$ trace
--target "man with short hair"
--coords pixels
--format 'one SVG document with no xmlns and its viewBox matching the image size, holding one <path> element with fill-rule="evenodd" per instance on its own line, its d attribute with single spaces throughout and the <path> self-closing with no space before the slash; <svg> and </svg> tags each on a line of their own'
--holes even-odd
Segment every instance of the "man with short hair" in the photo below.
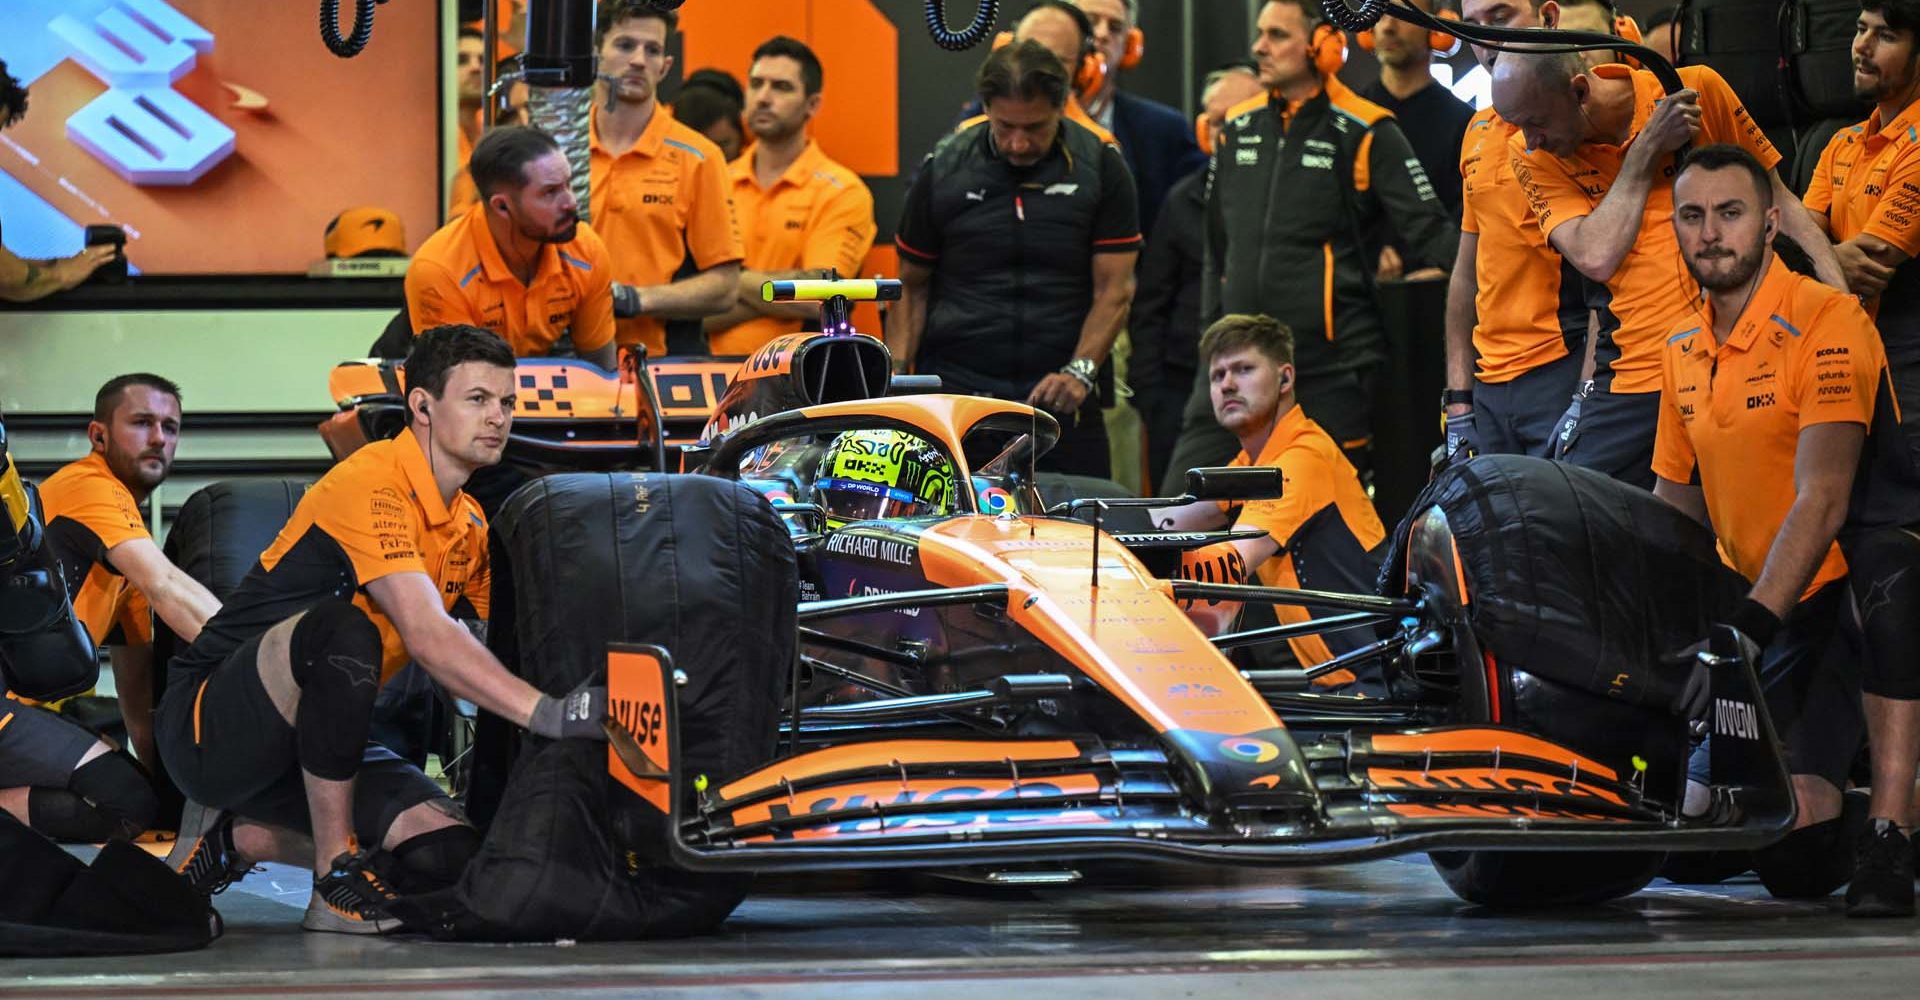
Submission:
<svg viewBox="0 0 1920 1000">
<path fill-rule="evenodd" d="M 508 125 L 489 132 L 476 148 L 468 168 L 482 200 L 428 239 L 415 253 L 405 279 L 408 314 L 415 334 L 442 325 L 471 325 L 490 329 L 509 343 L 517 357 L 545 357 L 567 336 L 579 357 L 609 371 L 615 366 L 612 275 L 606 247 L 594 230 L 580 223 L 567 160 L 551 138 L 532 128 Z"/>
<path fill-rule="evenodd" d="M 1252 51 L 1267 93 L 1230 110 L 1212 162 L 1203 317 L 1235 312 L 1272 315 L 1293 332 L 1303 374 L 1295 388 L 1301 406 L 1339 442 L 1364 479 L 1369 469 L 1375 380 L 1386 359 L 1384 325 L 1374 297 L 1376 259 L 1369 248 L 1370 234 L 1386 225 L 1408 246 L 1402 260 L 1408 273 L 1451 267 L 1458 235 L 1391 113 L 1347 89 L 1332 70 L 1344 40 L 1311 0 L 1269 0 L 1260 9 Z M 1205 392 L 1195 387 L 1172 463 L 1176 470 L 1216 463 L 1233 453 L 1207 409 Z"/>
<path fill-rule="evenodd" d="M 1380 76 L 1359 91 L 1360 96 L 1390 111 L 1429 178 L 1437 181 L 1451 176 L 1473 109 L 1434 79 L 1431 69 L 1433 54 L 1429 29 L 1390 15 L 1382 18 L 1372 30 L 1374 53 L 1380 65 Z M 1460 217 L 1462 193 L 1451 183 L 1437 183 L 1437 194 L 1451 216 Z M 1445 7 L 1437 0 L 1409 0 L 1418 10 L 1431 14 Z M 1383 268 L 1381 277 L 1398 277 L 1398 266 L 1390 273 Z"/>
<path fill-rule="evenodd" d="M 800 41 L 780 35 L 761 45 L 754 53 L 748 80 L 748 128 L 756 141 L 729 166 L 733 204 L 745 238 L 746 256 L 733 305 L 725 312 L 704 321 L 714 355 L 748 355 L 777 336 L 801 331 L 803 321 L 818 316 L 816 304 L 764 303 L 761 290 L 764 282 L 817 275 L 830 270 L 845 278 L 858 277 L 876 234 L 872 194 L 856 173 L 828 158 L 806 129 L 822 105 L 823 68 L 812 50 Z"/>
<path fill-rule="evenodd" d="M 1493 66 L 1492 98 L 1499 115 L 1518 129 L 1509 144 L 1513 170 L 1549 245 L 1595 285 L 1598 327 L 1593 378 L 1579 388 L 1555 430 L 1554 457 L 1600 471 L 1622 481 L 1651 488 L 1653 433 L 1659 411 L 1660 355 L 1664 336 L 1693 313 L 1693 292 L 1682 275 L 1672 229 L 1672 155 L 1691 141 L 1741 144 L 1770 168 L 1780 158 L 1722 78 L 1708 66 L 1687 66 L 1678 71 L 1687 88 L 1667 97 L 1653 73 L 1616 64 L 1590 66 L 1575 54 L 1508 51 Z M 1781 232 L 1809 251 L 1823 280 L 1841 287 L 1840 271 L 1810 215 L 1784 183 L 1775 183 L 1770 197 L 1779 210 Z"/>
<path fill-rule="evenodd" d="M 1460 245 L 1449 284 L 1445 318 L 1447 387 L 1442 396 L 1448 457 L 1459 460 L 1481 453 L 1552 457 L 1554 431 L 1575 391 L 1591 374 L 1590 309 L 1586 279 L 1546 243 L 1513 170 L 1507 143 L 1517 130 L 1489 106 L 1474 114 L 1459 152 L 1462 204 Z M 1476 25 L 1612 32 L 1610 8 L 1593 1 L 1562 6 L 1557 0 L 1463 0 L 1462 19 Z M 1473 53 L 1482 66 L 1491 70 L 1498 51 L 1474 46 Z M 1612 52 L 1585 53 L 1591 66 L 1613 60 Z"/>
<path fill-rule="evenodd" d="M 658 89 L 675 61 L 667 53 L 678 15 L 641 0 L 600 0 L 596 22 L 600 90 L 591 115 L 591 220 L 612 254 L 619 316 L 617 340 L 623 348 L 642 344 L 654 357 L 668 352 L 666 320 L 700 320 L 725 312 L 735 302 L 740 266 L 745 250 L 731 203 L 726 158 L 708 138 L 676 120 L 660 103 Z M 700 353 L 706 344 L 675 345 L 675 352 Z M 694 273 L 675 278 L 689 260 Z"/>
<path fill-rule="evenodd" d="M 1173 108 L 1122 89 L 1119 82 L 1131 49 L 1136 62 L 1143 54 L 1145 37 L 1139 26 L 1139 0 L 1070 0 L 1091 22 L 1094 45 L 1105 65 L 1100 84 L 1086 99 L 1088 113 L 1114 136 L 1135 180 L 1142 233 L 1151 239 L 1160 212 L 1175 183 L 1205 166 L 1206 157 L 1195 141 L 1189 118 Z"/>
<path fill-rule="evenodd" d="M 396 929 L 395 894 L 443 888 L 455 882 L 480 840 L 443 791 L 420 771 L 366 739 L 377 688 L 411 659 L 457 697 L 546 738 L 596 737 L 605 707 L 605 688 L 580 689 L 563 699 L 543 694 L 506 669 L 457 617 L 485 620 L 490 600 L 486 521 L 461 486 L 474 471 L 499 462 L 510 430 L 516 392 L 513 353 L 496 334 L 471 326 L 444 326 L 421 332 L 406 363 L 409 426 L 399 437 L 366 445 L 332 469 L 304 495 L 287 524 L 192 644 L 173 659 L 157 722 L 161 753 L 190 801 L 170 863 L 203 893 L 217 891 L 262 859 L 311 866 L 315 885 L 302 925 L 310 930 L 365 934 Z M 373 868 L 374 847 L 393 855 L 384 871 Z"/>
<path fill-rule="evenodd" d="M 1201 282 L 1204 254 L 1207 173 L 1203 164 L 1173 184 L 1162 208 L 1162 226 L 1149 236 L 1139 265 L 1129 333 L 1133 349 L 1126 379 L 1134 390 L 1133 405 L 1141 414 L 1147 438 L 1148 460 L 1146 472 L 1152 483 L 1177 482 L 1185 470 L 1169 470 L 1167 466 L 1180 435 L 1184 409 L 1199 375 L 1198 343 L 1201 330 Z M 1202 81 L 1201 98 L 1207 138 L 1224 131 L 1227 110 L 1265 91 L 1250 64 L 1233 64 L 1213 71 Z"/>
<path fill-rule="evenodd" d="M 1791 838 L 1755 857 L 1764 880 L 1779 893 L 1825 895 L 1843 879 L 1816 875 L 1840 854 L 1841 795 L 1861 736 L 1855 700 L 1825 698 L 1839 677 L 1823 660 L 1845 607 L 1847 564 L 1835 539 L 1846 517 L 1857 466 L 1884 377 L 1884 359 L 1871 321 L 1852 297 L 1788 269 L 1770 249 L 1782 212 L 1773 197 L 1777 177 L 1745 147 L 1720 143 L 1691 151 L 1672 187 L 1672 227 L 1686 269 L 1704 292 L 1700 313 L 1683 316 L 1661 341 L 1661 383 L 1654 455 L 1654 494 L 1713 530 L 1725 559 L 1753 585 L 1727 622 L 1753 641 L 1768 709 L 1787 744 L 1799 812 Z M 1707 647 L 1704 639 L 1677 659 L 1695 672 L 1674 709 L 1698 719 L 1708 710 L 1706 667 L 1690 660 Z M 1688 813 L 1705 811 L 1706 755 L 1702 747 L 1689 770 Z"/>
<path fill-rule="evenodd" d="M 27 260 L 18 257 L 4 247 L 0 247 L 0 300 L 11 302 L 29 302 L 76 287 L 88 279 L 99 267 L 116 258 L 120 252 L 118 247 L 103 244 L 85 247 L 75 256 L 54 260 Z M 25 116 L 28 109 L 28 90 L 8 72 L 5 62 L 0 60 L 0 131 L 9 128 Z"/>
<path fill-rule="evenodd" d="M 1110 468 L 1107 437 L 1096 383 L 1130 307 L 1140 240 L 1131 177 L 1114 145 L 1064 116 L 1068 76 L 1056 57 L 1035 41 L 1007 45 L 989 55 L 975 79 L 986 119 L 946 137 L 927 158 L 909 190 L 895 241 L 901 255 L 902 300 L 891 312 L 886 338 L 897 367 L 939 375 L 948 390 L 1025 401 L 1060 418 L 1061 438 L 1040 463 L 1053 470 L 1105 478 Z"/>
<path fill-rule="evenodd" d="M 1256 576 L 1263 586 L 1335 590 L 1366 589 L 1379 570 L 1377 553 L 1386 532 L 1358 475 L 1336 441 L 1297 405 L 1292 333 L 1271 317 L 1235 314 L 1220 318 L 1204 334 L 1199 349 L 1208 373 L 1210 402 L 1217 422 L 1241 444 L 1231 465 L 1279 468 L 1284 490 L 1279 498 L 1236 504 L 1200 502 L 1164 511 L 1154 517 L 1158 528 L 1185 531 L 1212 530 L 1228 526 L 1263 529 L 1265 536 L 1222 543 L 1230 583 Z M 1329 644 L 1345 645 L 1337 636 L 1311 636 L 1288 640 L 1293 657 L 1304 668 L 1324 663 L 1336 654 Z M 1276 605 L 1273 610 L 1282 624 L 1309 621 L 1313 616 L 1304 606 Z M 1353 674 L 1342 672 L 1325 678 L 1324 687 L 1352 681 Z"/>
<path fill-rule="evenodd" d="M 96 394 L 93 417 L 87 428 L 90 454 L 54 472 L 40 487 L 46 542 L 57 560 L 74 612 L 94 644 L 109 647 L 120 713 L 133 751 L 147 767 L 158 767 L 153 724 L 153 613 L 188 640 L 220 606 L 212 594 L 164 557 L 148 532 L 138 506 L 168 477 L 181 425 L 180 391 L 172 381 L 151 373 L 133 373 L 110 379 Z M 149 779 L 131 757 L 73 723 L 42 708 L 0 701 L 0 807 L 54 839 L 89 842 L 137 835 L 153 823 L 158 807 Z"/>
<path fill-rule="evenodd" d="M 1914 913 L 1912 832 L 1916 757 L 1920 757 L 1920 583 L 1920 465 L 1920 305 L 1920 216 L 1920 145 L 1914 138 L 1920 123 L 1920 3 L 1915 0 L 1862 0 L 1853 46 L 1855 94 L 1876 106 L 1866 121 L 1838 131 L 1824 149 L 1806 195 L 1807 207 L 1830 237 L 1850 289 L 1864 299 L 1884 345 L 1893 399 L 1878 409 L 1851 516 L 1841 536 L 1856 614 L 1866 635 L 1864 703 L 1873 767 L 1869 827 L 1858 846 L 1856 866 L 1847 896 L 1849 916 L 1905 916 Z"/>
</svg>

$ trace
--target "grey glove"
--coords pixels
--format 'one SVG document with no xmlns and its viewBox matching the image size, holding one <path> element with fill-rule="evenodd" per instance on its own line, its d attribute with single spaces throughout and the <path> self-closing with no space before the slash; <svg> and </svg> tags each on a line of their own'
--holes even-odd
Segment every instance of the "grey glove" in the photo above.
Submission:
<svg viewBox="0 0 1920 1000">
<path fill-rule="evenodd" d="M 1447 465 L 1462 463 L 1482 453 L 1482 448 L 1478 435 L 1474 412 L 1470 410 L 1464 414 L 1456 415 L 1448 414 L 1445 418 L 1445 456 Z"/>
<path fill-rule="evenodd" d="M 604 741 L 608 739 L 602 725 L 608 706 L 607 687 L 583 684 L 561 698 L 543 694 L 532 711 L 527 728 L 537 735 L 551 739 L 583 738 Z"/>
<path fill-rule="evenodd" d="M 1594 391 L 1594 384 L 1592 380 L 1586 380 L 1573 394 L 1569 407 L 1556 424 L 1550 438 L 1551 458 L 1563 461 L 1577 439 L 1579 421 L 1583 403 Z"/>
<path fill-rule="evenodd" d="M 613 299 L 613 311 L 616 318 L 633 318 L 642 315 L 642 305 L 638 290 L 633 286 L 615 281 L 612 285 Z"/>
</svg>

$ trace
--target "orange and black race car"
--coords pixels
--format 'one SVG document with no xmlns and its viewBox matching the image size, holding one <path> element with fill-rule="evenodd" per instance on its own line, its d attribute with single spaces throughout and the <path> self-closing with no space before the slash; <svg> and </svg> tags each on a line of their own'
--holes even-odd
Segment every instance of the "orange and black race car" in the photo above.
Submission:
<svg viewBox="0 0 1920 1000">
<path fill-rule="evenodd" d="M 1463 898 L 1494 904 L 1600 900 L 1638 890 L 1668 851 L 1757 848 L 1788 830 L 1795 806 L 1778 742 L 1738 635 L 1721 628 L 1699 666 L 1711 680 L 1711 711 L 1696 721 L 1675 713 L 1655 649 L 1713 619 L 1694 607 L 1719 565 L 1710 551 L 1663 552 L 1656 509 L 1545 462 L 1479 458 L 1431 490 L 1396 532 L 1381 593 L 1328 593 L 1209 581 L 1196 556 L 1233 534 L 1107 531 L 1107 519 L 1133 508 L 1278 496 L 1277 469 L 1195 469 L 1182 496 L 1044 504 L 1033 465 L 1059 435 L 1054 418 L 1018 403 L 941 393 L 927 379 L 893 375 L 884 343 L 845 330 L 846 301 L 898 295 L 897 282 L 770 282 L 769 297 L 823 302 L 827 332 L 781 337 L 724 374 L 720 362 L 631 363 L 621 374 L 556 360 L 524 362 L 510 460 L 532 471 L 650 467 L 749 482 L 786 520 L 800 565 L 799 640 L 776 757 L 720 784 L 682 770 L 672 651 L 614 648 L 607 655 L 616 731 L 608 766 L 621 783 L 669 816 L 672 864 L 696 872 L 756 872 L 888 867 L 985 868 L 1034 876 L 1094 858 L 1132 858 L 1247 865 L 1316 865 L 1424 851 Z M 374 435 L 400 384 L 392 368 L 349 364 L 334 375 L 342 410 L 329 441 Z M 1312 634 L 1359 633 L 1334 659 L 1305 668 L 1255 669 L 1233 661 L 1234 651 Z M 1712 809 L 1683 816 L 1684 762 L 1700 735 L 1712 731 Z M 1244 603 L 1312 608 L 1312 620 L 1238 631 L 1220 613 Z M 1317 687 L 1314 680 L 1347 669 L 1367 682 L 1354 690 Z M 1617 580 L 1580 591 L 1602 563 Z"/>
</svg>

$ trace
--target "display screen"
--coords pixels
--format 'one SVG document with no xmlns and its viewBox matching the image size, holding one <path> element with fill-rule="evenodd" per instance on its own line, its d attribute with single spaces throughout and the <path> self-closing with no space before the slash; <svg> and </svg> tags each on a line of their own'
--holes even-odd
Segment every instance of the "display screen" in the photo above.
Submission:
<svg viewBox="0 0 1920 1000">
<path fill-rule="evenodd" d="M 399 215 L 410 252 L 438 225 L 439 115 L 437 1 L 409 0 L 379 6 L 374 36 L 364 52 L 353 60 L 335 57 L 318 37 L 315 0 L 5 0 L 0 3 L 0 59 L 30 93 L 28 115 L 0 135 L 0 239 L 17 256 L 30 259 L 64 257 L 80 251 L 88 224 L 118 223 L 127 230 L 126 252 L 133 270 L 150 275 L 243 275 L 300 273 L 321 256 L 326 224 L 347 207 L 378 206 Z"/>
</svg>

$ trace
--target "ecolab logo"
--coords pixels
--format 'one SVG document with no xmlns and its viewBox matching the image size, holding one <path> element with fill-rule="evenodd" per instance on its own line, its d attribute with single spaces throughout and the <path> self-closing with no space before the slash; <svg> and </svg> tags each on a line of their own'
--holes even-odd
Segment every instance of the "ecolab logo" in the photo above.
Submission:
<svg viewBox="0 0 1920 1000">
<path fill-rule="evenodd" d="M 172 84 L 194 69 L 198 54 L 213 50 L 213 35 L 162 0 L 111 0 L 86 20 L 64 13 L 48 21 L 47 30 L 65 46 L 65 54 L 107 86 L 107 90 L 67 119 L 67 135 L 126 181 L 140 185 L 190 185 L 233 153 L 236 133 L 174 89 Z"/>
<path fill-rule="evenodd" d="M 1757 741 L 1761 738 L 1755 706 L 1749 703 L 1724 699 L 1714 699 L 1714 730 L 1715 734 Z"/>
</svg>

